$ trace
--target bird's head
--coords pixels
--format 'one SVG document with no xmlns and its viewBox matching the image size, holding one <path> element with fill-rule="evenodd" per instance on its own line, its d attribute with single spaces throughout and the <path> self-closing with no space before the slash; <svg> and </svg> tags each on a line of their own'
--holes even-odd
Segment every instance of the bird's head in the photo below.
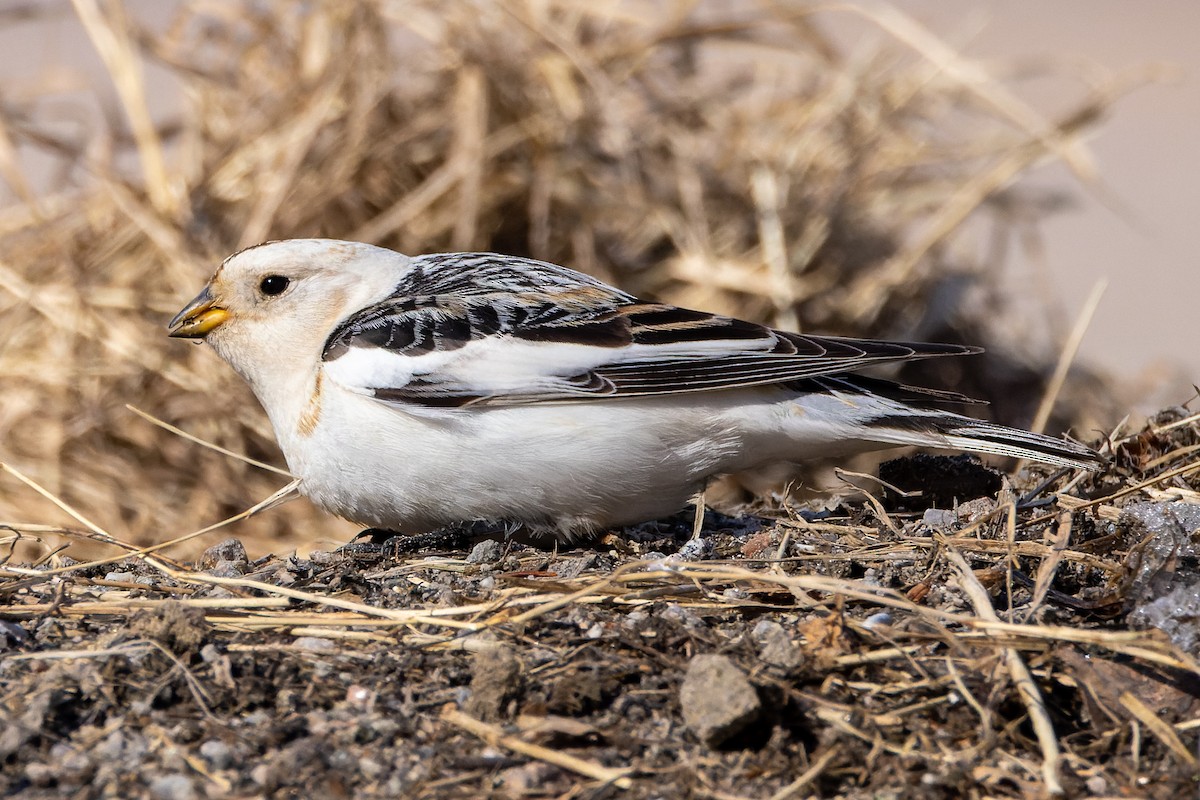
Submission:
<svg viewBox="0 0 1200 800">
<path fill-rule="evenodd" d="M 388 297 L 408 269 L 409 259 L 401 254 L 367 244 L 324 239 L 297 239 L 271 242 L 249 248 L 227 258 L 200 293 L 170 321 L 168 328 L 171 337 L 206 340 L 219 354 L 254 386 L 276 369 L 293 374 L 301 365 L 316 366 L 326 338 L 338 322 L 357 309 Z"/>
</svg>

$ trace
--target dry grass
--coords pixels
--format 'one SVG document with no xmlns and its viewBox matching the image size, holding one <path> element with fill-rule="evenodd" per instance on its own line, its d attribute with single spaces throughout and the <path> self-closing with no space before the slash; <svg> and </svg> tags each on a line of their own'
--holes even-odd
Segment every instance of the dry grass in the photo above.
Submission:
<svg viewBox="0 0 1200 800">
<path fill-rule="evenodd" d="M 1022 318 L 997 290 L 1002 255 L 972 255 L 973 239 L 956 236 L 969 219 L 996 225 L 995 242 L 1037 210 L 1035 199 L 1008 193 L 1009 183 L 1033 164 L 1060 157 L 1087 182 L 1095 181 L 1080 136 L 1126 84 L 1113 78 L 1052 119 L 1037 117 L 1014 93 L 897 12 L 785 4 L 730 11 L 717 4 L 455 3 L 182 3 L 175 21 L 161 33 L 144 30 L 115 3 L 75 0 L 76 10 L 111 73 L 121 104 L 84 145 L 67 140 L 39 116 L 37 99 L 0 107 L 0 174 L 27 201 L 0 214 L 0 457 L 133 543 L 158 542 L 233 513 L 278 487 L 276 478 L 167 434 L 128 413 L 128 402 L 228 449 L 278 463 L 268 425 L 248 391 L 211 353 L 164 339 L 163 324 L 226 253 L 263 239 L 315 235 L 369 240 L 410 252 L 487 248 L 562 262 L 668 300 L 824 332 L 974 341 L 992 347 L 994 355 L 923 377 L 996 400 L 995 415 L 1018 424 L 1030 421 L 1058 347 L 1014 334 Z M 315 538 L 343 539 L 349 531 L 298 502 L 240 528 L 254 551 L 281 550 Z M 1050 427 L 1091 431 L 1116 417 L 1082 381 L 1069 382 Z M 155 126 L 141 77 L 145 61 L 168 67 L 185 102 L 180 118 Z M 43 500 L 8 481 L 0 498 L 0 521 L 21 524 L 61 519 Z M 65 182 L 37 197 L 23 176 L 21 154 L 34 150 L 54 156 Z M 850 17 L 876 44 L 846 47 L 822 32 L 829 16 Z"/>
<path fill-rule="evenodd" d="M 66 724 L 35 698 L 75 698 L 75 715 L 111 723 L 66 726 L 74 753 L 100 747 L 113 724 L 158 733 L 185 751 L 239 723 L 241 751 L 267 767 L 258 785 L 281 790 L 339 786 L 320 757 L 289 752 L 278 739 L 308 728 L 323 747 L 356 747 L 394 768 L 346 778 L 357 796 L 459 797 L 516 795 L 511 768 L 471 766 L 483 746 L 544 766 L 537 793 L 616 787 L 631 796 L 796 797 L 922 796 L 935 789 L 949 796 L 1173 796 L 1195 784 L 1199 662 L 1157 630 L 1129 630 L 1120 612 L 1136 600 L 1145 544 L 1127 525 L 1112 526 L 1130 500 L 1200 499 L 1200 413 L 1110 436 L 1113 464 L 1098 475 L 1060 474 L 1051 514 L 1028 507 L 1032 475 L 961 508 L 950 529 L 932 529 L 919 515 L 863 505 L 822 522 L 774 520 L 751 559 L 745 538 L 712 531 L 723 560 L 695 563 L 646 555 L 659 541 L 611 542 L 612 550 L 565 556 L 519 546 L 489 565 L 454 555 L 357 564 L 325 554 L 304 559 L 263 558 L 240 576 L 222 576 L 143 553 L 126 560 L 116 576 L 103 563 L 0 567 L 0 616 L 36 631 L 37 646 L 7 657 L 11 693 L 35 697 L 22 720 L 53 733 Z M 725 651 L 779 709 L 760 722 L 776 731 L 720 751 L 701 748 L 685 730 L 674 695 L 692 652 Z M 521 710 L 482 720 L 458 692 L 485 693 L 487 654 L 499 652 L 517 664 L 512 690 Z M 194 779 L 220 795 L 254 786 L 245 768 L 213 768 L 193 753 Z M 579 673 L 590 683 L 616 682 L 615 698 L 552 713 Z M 420 727 L 396 739 L 363 739 L 374 720 L 410 715 L 415 706 Z M 169 768 L 169 758 L 156 750 L 137 775 L 110 779 L 127 792 Z M 790 661 L 762 644 L 763 624 L 785 632 Z M 190 715 L 204 736 L 162 726 Z M 276 710 L 251 725 L 246 713 L 265 706 Z M 395 783 L 419 765 L 422 778 Z"/>
<path fill-rule="evenodd" d="M 892 8 L 798 4 L 506 2 L 185 2 L 164 31 L 147 31 L 114 0 L 73 0 L 74 10 L 110 72 L 120 103 L 84 143 L 63 136 L 33 98 L 0 103 L 0 176 L 22 201 L 0 212 L 0 645 L 11 649 L 0 672 L 0 787 L 90 785 L 131 797 L 164 774 L 182 770 L 212 795 L 298 792 L 363 796 L 475 797 L 492 793 L 509 753 L 543 768 L 539 790 L 560 796 L 800 797 L 838 793 L 1013 797 L 1195 787 L 1195 658 L 1154 631 L 1130 631 L 1123 614 L 1143 570 L 1137 532 L 1117 524 L 1131 499 L 1200 501 L 1200 415 L 1185 414 L 1105 443 L 1115 462 L 1098 476 L 1062 475 L 1035 492 L 1045 509 L 1020 508 L 1009 485 L 939 530 L 874 498 L 812 523 L 776 497 L 767 527 L 750 539 L 716 529 L 720 560 L 693 564 L 659 557 L 673 534 L 632 532 L 569 558 L 519 546 L 490 564 L 451 555 L 363 565 L 309 548 L 340 543 L 353 530 L 298 502 L 246 519 L 279 499 L 287 478 L 151 423 L 147 414 L 252 461 L 280 463 L 267 422 L 246 387 L 212 353 L 165 339 L 163 324 L 229 252 L 270 237 L 327 236 L 368 240 L 409 252 L 483 248 L 569 263 L 637 292 L 792 327 L 855 335 L 970 341 L 992 354 L 903 376 L 991 399 L 999 420 L 1091 434 L 1123 416 L 1121 392 L 1070 363 L 1088 317 L 1035 324 L 1052 304 L 1032 291 L 1023 310 L 999 289 L 1008 242 L 1058 202 L 1010 188 L 1028 168 L 1054 158 L 1069 165 L 1085 189 L 1103 193 L 1081 138 L 1131 81 L 1112 76 L 1050 120 L 1033 113 L 1014 90 Z M 768 702 L 764 739 L 713 752 L 684 731 L 676 696 L 691 654 L 728 652 Z M 548 733 L 511 714 L 480 718 L 487 654 L 502 648 L 516 665 L 511 705 L 558 730 Z M 221 529 L 243 538 L 253 555 L 305 550 L 221 568 L 187 561 Z M 159 122 L 141 72 L 150 61 L 170 72 L 185 102 L 180 118 Z M 107 776 L 114 734 L 151 748 L 128 769 Z M 45 191 L 24 174 L 30 152 L 53 158 L 63 179 Z M 219 738 L 263 771 L 218 766 L 199 744 Z M 755 637 L 769 621 L 793 660 L 771 661 Z M 324 761 L 333 754 L 375 759 L 375 771 Z M 848 43 L 825 32 L 833 19 L 871 44 Z M 51 553 L 65 543 L 84 564 Z"/>
<path fill-rule="evenodd" d="M 323 762 L 290 769 L 279 741 L 342 717 L 420 720 L 385 746 L 404 774 L 440 765 L 413 784 L 425 796 L 479 796 L 497 770 L 460 759 L 481 745 L 547 765 L 546 787 L 648 796 L 667 780 L 679 795 L 791 797 L 892 787 L 999 796 L 1139 790 L 1156 780 L 1169 795 L 1195 782 L 1195 655 L 1123 621 L 1143 556 L 1120 511 L 1133 498 L 1200 500 L 1197 414 L 1107 439 L 1115 463 L 1099 476 L 1064 475 L 1044 488 L 1048 510 L 1020 509 L 1009 487 L 942 531 L 873 499 L 820 523 L 783 516 L 750 542 L 720 533 L 724 560 L 690 564 L 651 556 L 635 536 L 571 559 L 519 547 L 492 566 L 450 556 L 362 566 L 331 556 L 263 559 L 230 576 L 185 561 L 229 524 L 256 554 L 345 539 L 350 530 L 299 502 L 245 519 L 279 499 L 286 478 L 153 425 L 129 404 L 231 452 L 278 464 L 268 424 L 245 386 L 209 352 L 166 340 L 162 325 L 228 252 L 263 239 L 315 235 L 369 240 L 410 252 L 487 248 L 572 264 L 641 294 L 815 331 L 984 343 L 994 354 L 907 377 L 993 399 L 1000 420 L 1092 432 L 1120 417 L 1120 392 L 1069 364 L 1087 319 L 1052 321 L 1060 341 L 1019 334 L 1049 303 L 1021 313 L 999 290 L 1006 241 L 1054 203 L 1009 188 L 1031 166 L 1057 158 L 1102 194 L 1081 137 L 1130 81 L 1112 78 L 1052 119 L 1038 117 L 1012 90 L 893 9 L 769 4 L 731 12 L 719 4 L 522 3 L 186 2 L 165 31 L 146 31 L 114 2 L 74 0 L 74 9 L 109 70 L 121 105 L 85 144 L 66 139 L 39 114 L 37 99 L 0 105 L 0 174 L 22 201 L 0 213 L 0 579 L 0 636 L 26 636 L 25 652 L 6 656 L 5 679 L 3 753 L 53 765 L 9 780 L 71 782 L 55 740 L 88 754 L 116 728 L 178 743 L 212 794 L 333 785 Z M 689 654 L 725 650 L 779 708 L 768 741 L 713 753 L 682 732 L 675 693 Z M 479 719 L 457 694 L 470 682 L 469 656 L 506 647 L 531 679 L 522 707 L 567 729 L 571 746 L 546 747 L 517 720 Z M 240 736 L 268 777 L 205 767 L 179 717 L 215 737 L 255 715 L 274 711 Z M 556 718 L 552 686 L 571 694 L 575 673 L 623 676 L 613 698 Z M 141 73 L 147 60 L 167 67 L 186 102 L 180 118 L 157 124 Z M 759 622 L 778 623 L 799 655 L 792 667 L 769 663 L 753 641 Z M 52 155 L 65 178 L 43 194 L 23 173 L 31 149 Z M 833 15 L 875 38 L 850 47 L 824 32 Z M 154 754 L 143 783 L 110 784 L 131 793 L 172 763 Z M 93 560 L 80 564 L 51 553 L 62 541 Z M 365 795 L 392 791 L 355 772 Z M 74 702 L 69 720 L 50 700 Z"/>
</svg>

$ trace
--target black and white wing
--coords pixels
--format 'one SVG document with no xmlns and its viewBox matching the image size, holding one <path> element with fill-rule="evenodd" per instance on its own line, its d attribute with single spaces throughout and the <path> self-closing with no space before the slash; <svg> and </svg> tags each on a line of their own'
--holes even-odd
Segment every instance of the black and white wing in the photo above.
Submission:
<svg viewBox="0 0 1200 800">
<path fill-rule="evenodd" d="M 975 348 L 953 345 L 903 343 L 795 334 L 724 316 L 640 300 L 581 273 L 551 264 L 495 254 L 448 254 L 419 257 L 391 297 L 351 315 L 330 334 L 323 352 L 326 373 L 341 384 L 384 401 L 429 406 L 495 405 L 660 395 L 772 385 L 847 374 L 881 363 L 977 352 Z"/>
</svg>

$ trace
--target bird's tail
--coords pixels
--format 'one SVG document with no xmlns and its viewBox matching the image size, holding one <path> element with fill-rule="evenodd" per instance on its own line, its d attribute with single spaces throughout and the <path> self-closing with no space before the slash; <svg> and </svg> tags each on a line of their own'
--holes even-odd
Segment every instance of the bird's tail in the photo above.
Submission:
<svg viewBox="0 0 1200 800">
<path fill-rule="evenodd" d="M 924 414 L 903 414 L 881 416 L 870 421 L 869 426 L 880 442 L 944 448 L 1030 460 L 1058 466 L 1094 470 L 1106 461 L 1100 454 L 1074 441 L 1060 439 L 945 412 L 928 412 Z"/>
</svg>

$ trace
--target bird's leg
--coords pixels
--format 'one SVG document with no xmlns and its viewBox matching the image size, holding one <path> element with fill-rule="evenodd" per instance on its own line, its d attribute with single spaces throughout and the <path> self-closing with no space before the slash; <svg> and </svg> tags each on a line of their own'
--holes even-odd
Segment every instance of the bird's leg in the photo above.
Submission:
<svg viewBox="0 0 1200 800">
<path fill-rule="evenodd" d="M 705 498 L 705 492 L 703 489 L 692 498 L 695 508 L 691 540 L 696 540 L 701 538 L 706 507 Z"/>
</svg>

